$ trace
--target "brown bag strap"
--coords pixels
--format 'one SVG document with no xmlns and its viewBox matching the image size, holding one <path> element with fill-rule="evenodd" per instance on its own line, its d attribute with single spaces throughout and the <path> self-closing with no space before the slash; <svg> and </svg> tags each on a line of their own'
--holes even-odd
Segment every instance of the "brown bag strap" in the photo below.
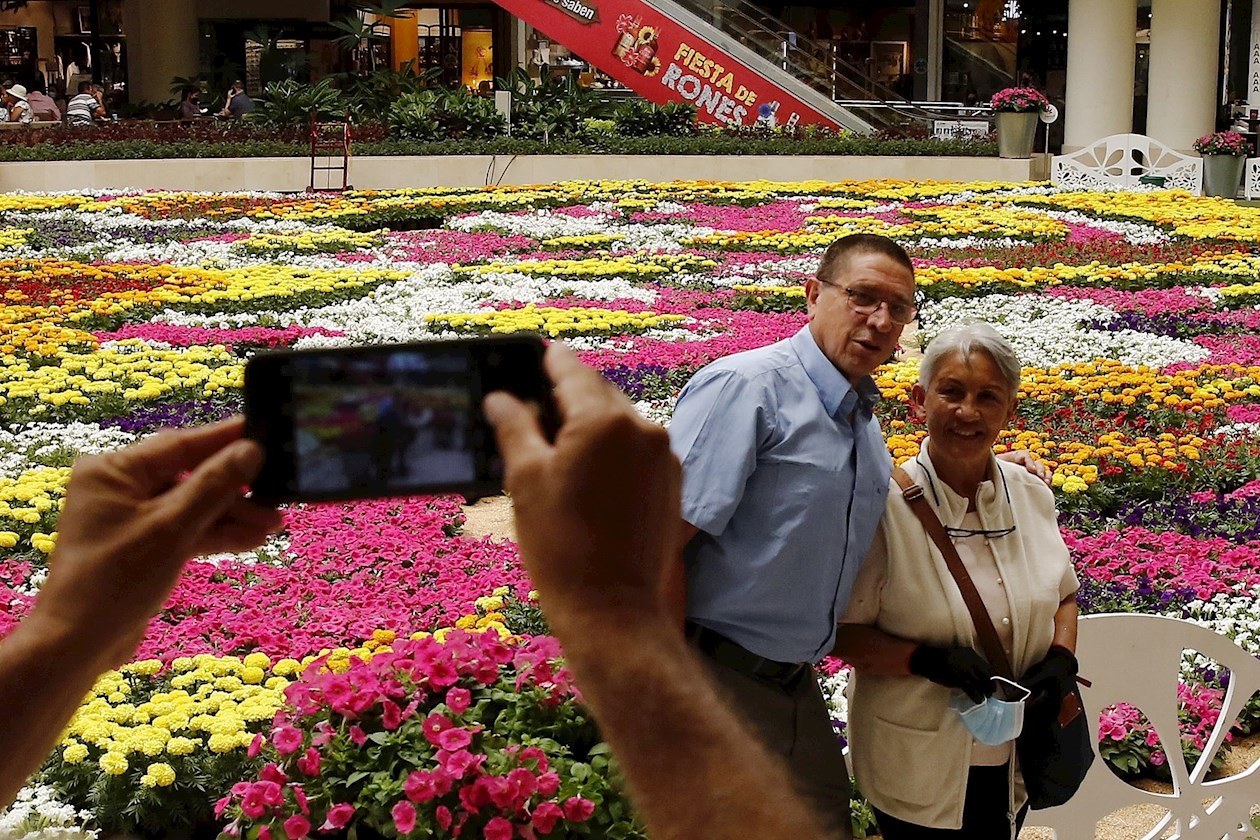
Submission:
<svg viewBox="0 0 1260 840">
<path fill-rule="evenodd" d="M 946 564 L 958 587 L 970 614 L 983 652 L 996 672 L 1004 678 L 1014 680 L 1014 675 L 991 618 L 976 587 L 938 517 L 924 497 L 922 487 L 916 484 L 904 470 L 897 466 L 891 473 L 901 489 L 904 498 L 940 551 Z"/>
</svg>

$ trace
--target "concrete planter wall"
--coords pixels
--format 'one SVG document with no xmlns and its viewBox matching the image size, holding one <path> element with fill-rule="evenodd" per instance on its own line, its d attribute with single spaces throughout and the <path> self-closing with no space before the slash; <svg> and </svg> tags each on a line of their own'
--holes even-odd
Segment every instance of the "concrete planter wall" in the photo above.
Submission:
<svg viewBox="0 0 1260 840">
<path fill-rule="evenodd" d="M 653 156 L 590 155 L 558 156 L 482 156 L 392 157 L 358 157 L 350 162 L 350 184 L 361 189 L 420 187 L 478 187 L 490 184 L 532 184 L 562 181 L 634 178 L 652 181 L 691 179 L 737 181 L 764 179 L 772 181 L 898 179 L 1026 181 L 1047 178 L 1048 164 L 1041 156 L 1026 160 L 984 157 L 868 156 Z M 224 158 L 208 159 L 121 160 L 0 163 L 0 191 L 56 191 L 86 189 L 154 189 L 200 191 L 266 190 L 301 191 L 309 184 L 309 158 Z"/>
</svg>

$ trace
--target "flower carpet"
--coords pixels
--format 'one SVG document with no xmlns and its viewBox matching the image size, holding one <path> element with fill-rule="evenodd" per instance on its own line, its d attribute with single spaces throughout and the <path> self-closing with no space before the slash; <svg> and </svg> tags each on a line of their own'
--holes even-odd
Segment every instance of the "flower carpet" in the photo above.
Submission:
<svg viewBox="0 0 1260 840">
<path fill-rule="evenodd" d="M 531 187 L 350 193 L 334 196 L 139 193 L 0 195 L 0 635 L 24 616 L 44 578 L 74 457 L 123 445 L 157 429 L 209 421 L 240 411 L 243 360 L 263 348 L 340 346 L 532 330 L 568 342 L 662 424 L 687 377 L 708 361 L 790 336 L 804 323 L 803 286 L 830 240 L 855 232 L 883 233 L 903 243 L 914 258 L 923 302 L 917 336 L 923 342 L 960 321 L 987 319 L 1012 341 L 1026 366 L 1018 413 L 998 448 L 1030 449 L 1050 465 L 1065 537 L 1082 581 L 1081 610 L 1153 612 L 1195 620 L 1260 655 L 1260 210 L 1174 192 L 1062 193 L 1042 184 L 870 182 L 826 183 L 577 182 Z M 433 497 L 290 508 L 283 532 L 255 552 L 195 559 L 142 643 L 135 662 L 99 681 L 41 772 L 0 821 L 0 836 L 233 832 L 250 837 L 436 837 L 643 836 L 619 788 L 616 766 L 584 713 L 512 544 L 462 535 L 460 498 Z M 1183 667 L 1181 744 L 1165 742 L 1134 705 L 1102 709 L 1102 756 L 1123 777 L 1158 776 L 1171 760 L 1194 760 L 1216 720 L 1229 674 L 1188 653 Z M 897 461 L 913 456 L 926 432 L 906 411 L 918 361 L 905 355 L 878 372 L 887 442 Z M 845 667 L 832 661 L 819 670 L 843 735 Z M 1232 727 L 1233 738 L 1260 729 L 1260 699 Z"/>
</svg>

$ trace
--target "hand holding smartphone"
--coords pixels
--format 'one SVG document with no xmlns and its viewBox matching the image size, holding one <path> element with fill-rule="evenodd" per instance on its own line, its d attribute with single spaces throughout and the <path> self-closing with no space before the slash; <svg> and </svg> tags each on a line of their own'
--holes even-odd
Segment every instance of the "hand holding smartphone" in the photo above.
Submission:
<svg viewBox="0 0 1260 840">
<path fill-rule="evenodd" d="M 263 502 L 329 501 L 452 492 L 478 497 L 501 492 L 503 467 L 493 436 L 480 406 L 485 394 L 502 389 L 538 406 L 544 429 L 554 434 L 556 418 L 549 382 L 542 368 L 543 345 L 540 337 L 528 335 L 362 347 L 261 353 L 250 359 L 245 368 L 246 435 L 262 443 L 265 453 L 263 467 L 253 486 L 254 497 Z"/>
</svg>

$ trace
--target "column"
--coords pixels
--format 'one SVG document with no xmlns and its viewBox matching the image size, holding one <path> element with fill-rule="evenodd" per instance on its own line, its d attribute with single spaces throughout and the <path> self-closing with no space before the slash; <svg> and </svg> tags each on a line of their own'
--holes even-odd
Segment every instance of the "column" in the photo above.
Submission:
<svg viewBox="0 0 1260 840">
<path fill-rule="evenodd" d="M 400 70 L 409 62 L 414 62 L 413 69 L 418 71 L 418 32 L 417 11 L 412 9 L 397 11 L 398 17 L 387 17 L 383 20 L 389 25 L 391 33 L 391 50 L 393 61 L 393 69 Z"/>
<path fill-rule="evenodd" d="M 1219 48 L 1220 0 L 1153 0 L 1152 10 L 1147 134 L 1177 150 L 1189 152 L 1195 138 L 1214 130 L 1217 111 L 1217 77 L 1220 57 Z"/>
<path fill-rule="evenodd" d="M 1070 0 L 1068 18 L 1068 45 L 1064 137 L 1064 152 L 1075 151 L 1105 136 L 1131 132 L 1132 126 L 1137 0 Z"/>
<path fill-rule="evenodd" d="M 1245 96 L 1250 109 L 1260 109 L 1260 4 L 1253 4 L 1251 19 L 1248 82 Z"/>
<path fill-rule="evenodd" d="M 130 0 L 122 5 L 124 31 L 127 37 L 127 54 L 130 102 L 162 102 L 173 98 L 169 88 L 173 77 L 196 77 L 199 72 L 198 18 L 196 0 Z"/>
</svg>

